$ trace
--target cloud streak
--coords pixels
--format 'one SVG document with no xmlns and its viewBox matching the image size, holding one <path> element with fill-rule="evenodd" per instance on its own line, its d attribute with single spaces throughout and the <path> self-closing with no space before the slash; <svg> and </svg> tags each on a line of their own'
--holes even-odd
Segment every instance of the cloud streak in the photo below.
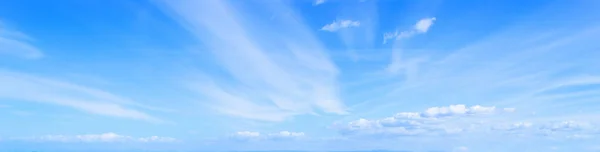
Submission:
<svg viewBox="0 0 600 152">
<path fill-rule="evenodd" d="M 0 55 L 4 54 L 5 55 L 9 55 L 27 59 L 38 59 L 43 57 L 43 53 L 37 48 L 27 42 L 28 39 L 32 39 L 30 37 L 18 31 L 13 30 L 9 30 L 9 29 L 0 24 Z"/>
<path fill-rule="evenodd" d="M 197 75 L 205 75 L 199 80 L 195 80 L 197 85 L 210 84 L 203 86 L 190 86 L 194 90 L 210 98 L 212 102 L 212 109 L 224 114 L 243 118 L 266 121 L 280 121 L 287 117 L 300 114 L 313 113 L 318 109 L 326 113 L 341 114 L 347 113 L 343 103 L 338 97 L 336 78 L 338 74 L 338 69 L 328 57 L 321 45 L 311 33 L 309 28 L 305 27 L 283 3 L 268 3 L 277 6 L 265 8 L 288 15 L 275 17 L 271 22 L 276 22 L 281 28 L 254 26 L 248 26 L 266 24 L 262 22 L 252 22 L 248 23 L 238 19 L 247 15 L 252 16 L 253 12 L 241 12 L 223 1 L 209 0 L 207 1 L 167 1 L 158 4 L 163 6 L 191 32 L 195 34 L 214 56 L 219 68 L 224 68 L 223 75 L 193 74 Z M 255 34 L 258 30 L 260 34 Z M 245 107 L 254 107 L 249 109 Z"/>
<path fill-rule="evenodd" d="M 4 85 L 0 85 L 0 99 L 37 102 L 54 104 L 69 107 L 89 113 L 108 116 L 143 120 L 155 122 L 160 122 L 160 120 L 154 117 L 140 111 L 128 108 L 122 105 L 130 105 L 134 106 L 139 105 L 129 100 L 98 89 L 90 88 L 69 83 L 30 75 L 26 74 L 0 70 L 0 81 Z"/>
<path fill-rule="evenodd" d="M 420 20 L 414 25 L 413 25 L 412 29 L 405 31 L 395 30 L 397 31 L 384 33 L 383 38 L 383 44 L 385 44 L 390 40 L 397 40 L 414 36 L 414 35 L 428 32 L 430 27 L 431 27 L 436 19 L 437 18 L 425 18 Z"/>
<path fill-rule="evenodd" d="M 129 142 L 150 143 L 155 143 L 159 142 L 163 143 L 168 142 L 175 142 L 179 140 L 169 137 L 149 136 L 151 137 L 140 137 L 138 138 L 130 136 L 122 135 L 110 132 L 107 133 L 97 134 L 68 135 L 47 135 L 31 138 L 20 138 L 20 140 L 34 141 L 43 142 L 52 142 L 75 143 L 95 143 L 99 142 L 106 143 L 118 143 Z"/>
<path fill-rule="evenodd" d="M 281 131 L 276 133 L 272 133 L 264 134 L 259 132 L 245 131 L 239 131 L 241 132 L 237 132 L 231 136 L 232 139 L 244 141 L 250 141 L 271 140 L 291 140 L 303 138 L 305 137 L 305 133 L 303 132 L 299 132 Z"/>
<path fill-rule="evenodd" d="M 326 2 L 326 0 L 315 0 L 313 4 L 313 5 L 317 6 L 315 5 L 320 5 Z"/>
<path fill-rule="evenodd" d="M 321 30 L 331 32 L 335 32 L 342 29 L 349 28 L 353 28 L 361 26 L 359 21 L 345 20 L 335 20 L 333 22 L 322 27 Z"/>
</svg>

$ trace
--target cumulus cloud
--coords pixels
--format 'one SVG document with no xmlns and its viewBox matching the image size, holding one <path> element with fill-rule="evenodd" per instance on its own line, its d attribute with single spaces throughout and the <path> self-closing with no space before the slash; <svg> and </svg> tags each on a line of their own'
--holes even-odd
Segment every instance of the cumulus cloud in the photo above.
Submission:
<svg viewBox="0 0 600 152">
<path fill-rule="evenodd" d="M 144 143 L 151 142 L 173 142 L 177 141 L 175 138 L 154 136 L 136 138 L 131 136 L 121 135 L 115 133 L 109 132 L 110 133 L 95 134 L 73 135 L 48 135 L 32 138 L 26 138 L 24 139 L 45 142 L 87 142 L 85 143 L 92 142 L 146 142 Z"/>
<path fill-rule="evenodd" d="M 333 21 L 333 22 L 322 27 L 321 30 L 326 31 L 333 32 L 337 31 L 341 29 L 348 28 L 358 27 L 360 26 L 360 22 L 359 21 L 345 20 L 335 20 L 337 21 Z"/>
<path fill-rule="evenodd" d="M 478 115 L 491 114 L 497 112 L 496 107 L 492 106 L 488 107 L 477 105 L 469 107 L 466 106 L 461 104 L 457 104 L 459 105 L 452 105 L 445 107 L 432 107 L 427 109 L 423 112 L 403 112 L 396 114 L 396 117 L 417 118 L 435 118 L 448 117 L 457 116 L 474 115 Z"/>
<path fill-rule="evenodd" d="M 494 106 L 489 107 L 477 105 L 469 107 L 462 105 L 452 105 L 445 107 L 432 107 L 427 109 L 423 112 L 401 112 L 394 115 L 394 116 L 381 119 L 367 120 L 369 119 L 360 119 L 348 122 L 346 125 L 336 126 L 343 135 L 395 136 L 428 135 L 454 134 L 462 132 L 470 128 L 469 124 L 459 123 L 460 118 L 468 118 L 471 116 L 488 116 L 494 114 L 502 114 L 502 112 L 497 111 Z"/>
<path fill-rule="evenodd" d="M 467 107 L 464 105 L 451 105 L 448 107 L 434 107 L 428 108 L 425 112 L 421 114 L 421 116 L 428 117 L 443 117 L 447 116 L 466 115 L 487 114 L 492 113 L 495 111 L 495 107 L 484 107 L 477 105 L 471 107 Z"/>
<path fill-rule="evenodd" d="M 241 132 L 237 132 L 231 136 L 233 139 L 245 141 L 269 140 L 284 140 L 297 139 L 301 138 L 305 136 L 305 132 L 298 132 L 282 131 L 275 133 L 271 133 L 263 134 L 259 132 L 247 131 L 239 131 Z"/>
<path fill-rule="evenodd" d="M 388 40 L 394 39 L 399 40 L 397 39 L 407 38 L 417 34 L 424 33 L 426 33 L 430 28 L 433 24 L 436 19 L 437 18 L 424 18 L 420 20 L 414 25 L 413 25 L 412 29 L 404 31 L 397 30 L 393 32 L 390 32 L 384 33 L 383 39 L 383 43 L 386 44 Z"/>
</svg>

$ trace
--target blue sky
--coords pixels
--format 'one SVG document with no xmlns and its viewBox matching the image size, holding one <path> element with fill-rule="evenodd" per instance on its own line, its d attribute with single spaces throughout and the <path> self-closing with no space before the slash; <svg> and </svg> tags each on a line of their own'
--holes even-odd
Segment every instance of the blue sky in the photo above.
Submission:
<svg viewBox="0 0 600 152">
<path fill-rule="evenodd" d="M 529 1 L 372 0 L 232 1 L 208 0 L 199 1 L 163 0 L 146 1 L 96 0 L 26 1 L 0 0 L 0 151 L 209 151 L 254 150 L 357 151 L 372 150 L 438 151 L 600 151 L 600 51 L 600 1 L 535 0 Z"/>
</svg>

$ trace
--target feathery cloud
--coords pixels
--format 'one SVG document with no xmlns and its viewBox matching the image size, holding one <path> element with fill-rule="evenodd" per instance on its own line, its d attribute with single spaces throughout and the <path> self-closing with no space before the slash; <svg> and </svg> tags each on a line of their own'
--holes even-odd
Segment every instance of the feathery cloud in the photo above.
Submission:
<svg viewBox="0 0 600 152">
<path fill-rule="evenodd" d="M 48 142 L 84 142 L 88 143 L 93 142 L 106 142 L 110 143 L 117 142 L 141 142 L 145 143 L 154 142 L 174 142 L 178 141 L 175 138 L 167 137 L 152 136 L 148 137 L 142 137 L 138 138 L 130 136 L 122 135 L 110 132 L 107 133 L 97 134 L 70 135 L 47 135 L 38 137 L 30 138 L 21 138 L 25 140 Z"/>
<path fill-rule="evenodd" d="M 360 22 L 359 21 L 345 20 L 335 20 L 335 21 L 322 27 L 321 30 L 325 31 L 334 32 L 335 32 L 341 29 L 348 28 L 358 27 L 360 26 Z"/>
<path fill-rule="evenodd" d="M 25 101 L 48 103 L 70 107 L 83 111 L 94 114 L 109 116 L 144 120 L 154 122 L 160 122 L 160 120 L 140 111 L 128 108 L 123 105 L 145 107 L 129 100 L 104 91 L 65 82 L 53 80 L 26 74 L 0 70 L 0 81 L 4 85 L 0 85 L 0 99 L 9 99 Z"/>
<path fill-rule="evenodd" d="M 314 5 L 320 5 L 326 2 L 326 0 L 315 0 L 313 4 Z"/>
<path fill-rule="evenodd" d="M 27 42 L 28 39 L 32 39 L 30 37 L 18 31 L 13 30 L 9 30 L 9 29 L 0 24 L 0 55 L 4 54 L 5 55 L 10 55 L 28 59 L 37 59 L 43 57 L 43 53 L 37 48 Z"/>
<path fill-rule="evenodd" d="M 390 40 L 394 39 L 396 40 L 404 38 L 412 37 L 414 35 L 422 33 L 426 33 L 433 24 L 436 19 L 437 18 L 426 18 L 419 20 L 410 30 L 404 31 L 397 30 L 393 32 L 390 32 L 384 33 L 383 40 L 383 44 L 385 44 Z"/>
<path fill-rule="evenodd" d="M 326 113 L 337 114 L 346 114 L 347 112 L 343 103 L 338 96 L 337 80 L 338 70 L 334 63 L 330 60 L 323 47 L 311 33 L 309 28 L 303 23 L 294 19 L 294 12 L 288 9 L 280 10 L 273 10 L 289 15 L 271 21 L 257 22 L 257 24 L 267 24 L 264 22 L 277 22 L 281 27 L 264 29 L 258 28 L 254 30 L 260 32 L 249 32 L 248 29 L 255 27 L 245 24 L 236 18 L 255 15 L 251 12 L 239 12 L 233 9 L 225 1 L 211 0 L 205 1 L 164 1 L 168 10 L 173 11 L 173 17 L 180 21 L 191 32 L 202 41 L 214 56 L 218 67 L 224 70 L 222 75 L 212 75 L 195 73 L 191 75 L 204 75 L 200 78 L 191 80 L 196 83 L 185 82 L 191 90 L 208 97 L 211 102 L 211 109 L 223 114 L 248 119 L 266 121 L 280 121 L 294 115 L 314 113 L 316 109 Z M 265 45 L 267 44 L 282 44 L 280 45 Z"/>
</svg>

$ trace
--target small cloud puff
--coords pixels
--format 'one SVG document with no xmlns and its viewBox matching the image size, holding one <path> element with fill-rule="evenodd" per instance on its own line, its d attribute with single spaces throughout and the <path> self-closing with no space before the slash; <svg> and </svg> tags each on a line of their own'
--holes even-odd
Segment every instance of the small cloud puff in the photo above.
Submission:
<svg viewBox="0 0 600 152">
<path fill-rule="evenodd" d="M 420 20 L 413 26 L 413 28 L 412 29 L 405 31 L 395 30 L 397 31 L 384 33 L 383 43 L 386 44 L 388 40 L 392 39 L 396 39 L 396 40 L 404 38 L 412 37 L 414 35 L 427 32 L 433 24 L 436 19 L 437 18 L 424 18 Z"/>
<path fill-rule="evenodd" d="M 337 20 L 333 22 L 322 27 L 321 30 L 325 31 L 334 32 L 335 32 L 341 29 L 347 28 L 358 27 L 360 26 L 360 22 L 359 21 L 345 20 Z"/>
</svg>

